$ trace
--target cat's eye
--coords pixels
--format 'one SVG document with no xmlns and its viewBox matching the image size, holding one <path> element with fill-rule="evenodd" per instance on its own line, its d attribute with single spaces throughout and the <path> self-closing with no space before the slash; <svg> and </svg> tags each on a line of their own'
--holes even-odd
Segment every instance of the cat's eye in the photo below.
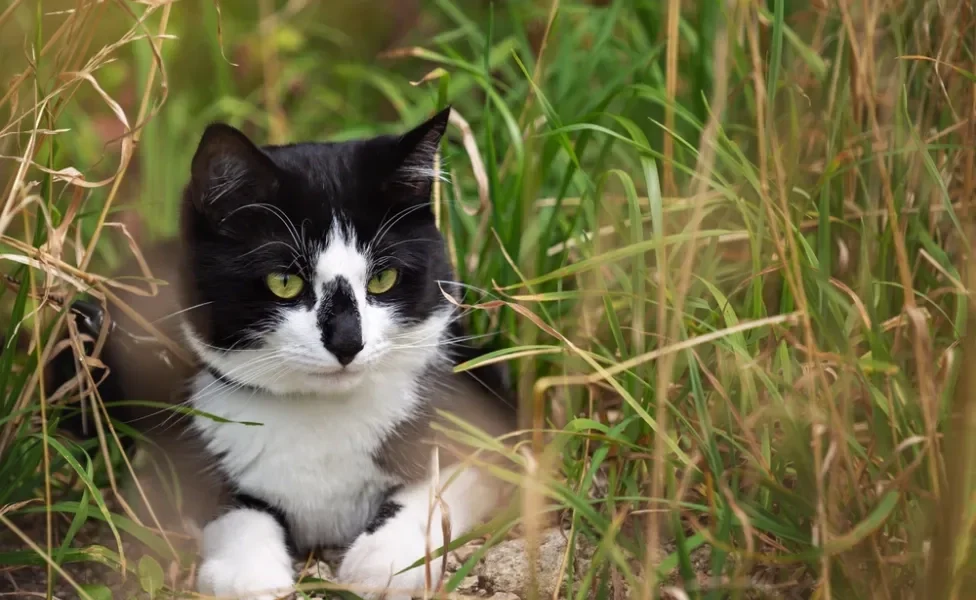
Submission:
<svg viewBox="0 0 976 600">
<path fill-rule="evenodd" d="M 388 292 L 396 283 L 398 279 L 398 270 L 391 268 L 379 272 L 372 277 L 367 284 L 367 288 L 370 293 L 376 295 L 382 294 Z"/>
<path fill-rule="evenodd" d="M 293 274 L 281 273 L 271 273 L 266 278 L 266 284 L 270 291 L 277 296 L 283 299 L 292 299 L 299 295 L 303 289 L 305 282 L 299 277 Z"/>
</svg>

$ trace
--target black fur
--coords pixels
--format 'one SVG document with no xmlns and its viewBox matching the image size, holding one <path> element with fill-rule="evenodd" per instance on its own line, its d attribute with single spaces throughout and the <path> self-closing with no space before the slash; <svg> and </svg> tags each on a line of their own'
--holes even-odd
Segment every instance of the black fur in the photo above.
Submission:
<svg viewBox="0 0 976 600">
<path fill-rule="evenodd" d="M 402 510 L 403 505 L 391 499 L 393 495 L 403 488 L 401 486 L 395 486 L 387 491 L 385 500 L 383 501 L 373 517 L 366 526 L 365 531 L 367 534 L 371 534 L 378 530 L 384 524 Z"/>
<path fill-rule="evenodd" d="M 360 244 L 373 243 L 372 252 L 377 269 L 396 266 L 400 279 L 388 293 L 368 298 L 370 302 L 396 304 L 399 318 L 406 323 L 419 322 L 447 304 L 440 283 L 453 278 L 443 239 L 435 224 L 430 204 L 431 168 L 435 151 L 448 123 L 449 108 L 402 136 L 386 136 L 341 143 L 303 143 L 259 148 L 240 132 L 226 125 L 210 125 L 203 135 L 192 162 L 191 179 L 184 195 L 180 256 L 163 256 L 162 260 L 181 260 L 183 307 L 194 307 L 184 315 L 207 344 L 227 349 L 259 345 L 262 333 L 275 327 L 277 308 L 283 303 L 315 304 L 311 285 L 295 298 L 286 301 L 271 294 L 264 279 L 272 271 L 293 273 L 310 282 L 317 252 L 336 223 L 354 233 Z M 340 293 L 318 313 L 323 342 L 334 354 L 354 355 L 361 343 L 358 319 Z M 102 358 L 111 372 L 99 388 L 105 402 L 131 400 L 111 374 L 113 365 L 125 360 L 125 349 L 135 338 L 116 327 L 111 331 Z M 504 366 L 498 364 L 476 369 L 468 373 L 496 397 L 512 406 L 511 384 Z M 76 367 L 70 348 L 55 356 L 48 369 L 48 388 L 54 389 L 75 375 Z M 96 337 L 101 326 L 101 307 L 81 300 L 73 305 L 80 331 Z M 449 353 L 455 366 L 484 354 L 486 349 L 463 343 L 451 343 Z M 462 323 L 453 322 L 448 336 L 456 339 L 466 335 Z M 69 423 L 72 433 L 90 435 L 77 419 Z"/>
<path fill-rule="evenodd" d="M 370 302 L 395 304 L 404 323 L 422 321 L 447 302 L 436 282 L 451 279 L 452 274 L 442 237 L 437 229 L 429 203 L 431 178 L 421 172 L 432 167 L 437 145 L 445 129 L 449 112 L 444 111 L 405 135 L 338 143 L 306 143 L 258 148 L 240 132 L 226 125 L 210 125 L 204 134 L 192 163 L 192 180 L 186 191 L 182 219 L 183 239 L 186 246 L 187 306 L 203 305 L 187 314 L 192 325 L 208 344 L 222 348 L 258 347 L 263 333 L 274 328 L 281 304 L 296 303 L 314 304 L 314 291 L 309 285 L 295 299 L 281 300 L 268 290 L 264 277 L 272 271 L 291 273 L 311 282 L 317 256 L 336 225 L 354 234 L 362 250 L 369 244 L 377 269 L 394 266 L 399 270 L 399 282 L 386 294 L 369 297 Z M 319 324 L 327 341 L 333 337 L 329 325 L 345 329 L 336 341 L 348 354 L 356 344 L 357 333 L 346 318 L 334 324 L 327 321 L 334 315 L 324 314 Z"/>
<path fill-rule="evenodd" d="M 102 329 L 105 317 L 104 312 L 99 304 L 84 299 L 71 303 L 68 318 L 74 320 L 80 336 L 93 340 L 97 339 Z M 79 375 L 77 360 L 72 349 L 68 347 L 54 355 L 45 368 L 45 387 L 48 394 L 53 394 L 63 385 Z M 116 378 L 110 377 L 111 366 L 114 362 L 113 344 L 107 341 L 99 358 L 103 364 L 109 365 L 109 373 L 103 368 L 92 367 L 90 370 L 93 380 L 100 383 L 98 389 L 103 402 L 110 405 L 124 400 L 124 394 Z M 92 407 L 81 408 L 80 402 L 71 404 L 63 414 L 59 422 L 59 428 L 70 433 L 79 439 L 89 439 L 94 437 L 96 433 L 90 411 Z M 107 334 L 110 340 L 116 339 L 124 335 L 110 322 Z M 83 341 L 82 346 L 87 357 L 94 353 L 95 345 L 94 341 Z M 126 436 L 122 436 L 126 449 L 131 448 L 132 440 Z M 118 410 L 109 409 L 110 415 Z"/>
<path fill-rule="evenodd" d="M 232 500 L 232 505 L 237 508 L 245 508 L 264 512 L 270 515 L 281 526 L 285 533 L 285 540 L 287 544 L 289 554 L 293 557 L 297 555 L 297 549 L 294 544 L 291 529 L 284 512 L 279 508 L 268 503 L 254 496 L 243 493 L 234 493 Z"/>
<path fill-rule="evenodd" d="M 400 503 L 392 500 L 386 500 L 380 507 L 373 519 L 365 528 L 366 534 L 372 534 L 385 524 L 388 520 L 396 516 L 403 507 Z"/>
</svg>

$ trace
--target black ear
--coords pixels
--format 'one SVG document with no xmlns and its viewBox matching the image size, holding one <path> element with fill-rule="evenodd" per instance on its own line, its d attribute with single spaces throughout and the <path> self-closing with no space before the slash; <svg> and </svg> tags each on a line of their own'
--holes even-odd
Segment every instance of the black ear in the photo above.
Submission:
<svg viewBox="0 0 976 600">
<path fill-rule="evenodd" d="M 425 122 L 401 136 L 397 142 L 397 165 L 393 178 L 395 183 L 405 187 L 409 191 L 408 196 L 416 201 L 428 201 L 433 180 L 440 176 L 435 163 L 435 157 L 449 120 L 451 108 L 447 107 Z"/>
<path fill-rule="evenodd" d="M 199 211 L 217 222 L 221 221 L 233 211 L 248 204 L 263 201 L 277 186 L 277 168 L 268 156 L 240 131 L 226 124 L 218 123 L 207 126 L 192 160 L 191 171 L 191 190 L 190 197 Z"/>
</svg>

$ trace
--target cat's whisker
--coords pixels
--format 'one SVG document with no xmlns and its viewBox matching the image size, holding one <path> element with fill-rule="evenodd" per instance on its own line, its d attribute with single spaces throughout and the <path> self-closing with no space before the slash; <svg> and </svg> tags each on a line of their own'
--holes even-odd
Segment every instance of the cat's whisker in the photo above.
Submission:
<svg viewBox="0 0 976 600">
<path fill-rule="evenodd" d="M 440 331 L 431 332 L 418 338 L 418 332 L 412 331 L 388 337 L 387 342 L 402 340 L 425 340 L 439 338 L 444 333 Z"/>
<path fill-rule="evenodd" d="M 513 410 L 517 408 L 509 400 L 504 397 L 482 379 L 473 370 L 463 371 L 464 374 L 478 382 L 483 390 L 491 395 Z M 449 383 L 447 380 L 441 379 L 434 382 L 433 385 L 453 392 L 464 393 L 464 390 L 455 384 Z"/>
<path fill-rule="evenodd" d="M 440 342 L 433 342 L 435 343 L 423 344 L 416 344 L 396 345 L 390 346 L 387 348 L 391 351 L 413 350 L 428 348 L 436 348 L 441 347 L 445 345 Z M 471 339 L 477 339 L 475 338 L 468 338 Z"/>
<path fill-rule="evenodd" d="M 472 334 L 468 336 L 459 336 L 455 337 L 441 338 L 442 332 L 436 332 L 429 335 L 419 338 L 415 335 L 407 334 L 402 334 L 395 336 L 388 337 L 388 342 L 395 342 L 399 340 L 416 341 L 424 341 L 437 338 L 439 344 L 447 345 L 461 341 L 493 336 L 499 334 L 490 332 L 482 334 Z"/>
<path fill-rule="evenodd" d="M 245 379 L 230 379 L 229 382 L 216 379 L 193 395 L 201 401 L 220 392 L 235 391 L 249 387 L 252 382 Z M 249 367 L 249 376 L 255 380 L 259 379 L 265 374 L 274 370 L 279 364 L 274 360 L 282 357 L 275 355 L 264 356 L 241 366 L 241 370 L 245 367 Z M 171 415 L 156 427 L 161 428 L 168 425 L 176 425 L 182 420 L 192 416 L 192 413 L 184 411 L 172 411 Z M 179 403 L 179 405 L 190 405 L 192 398 L 188 398 L 186 401 Z M 162 409 L 148 416 L 154 416 L 169 409 Z M 236 376 L 239 369 L 232 370 Z M 171 422 L 173 418 L 177 419 Z"/>
<path fill-rule="evenodd" d="M 503 299 L 494 293 L 486 289 L 463 283 L 458 281 L 450 280 L 436 280 L 435 282 L 439 284 L 449 284 L 466 291 L 471 291 L 480 294 L 481 298 L 476 302 L 481 302 L 486 299 L 499 300 Z"/>
<path fill-rule="evenodd" d="M 205 203 L 213 204 L 217 203 L 222 197 L 236 190 L 245 177 L 245 173 L 239 170 L 231 171 L 224 170 L 224 172 L 211 178 L 211 186 L 204 199 Z"/>
<path fill-rule="evenodd" d="M 254 204 L 257 207 L 261 207 L 271 212 L 279 218 L 289 232 L 295 244 L 297 250 L 300 250 L 299 255 L 309 256 L 306 240 L 301 236 L 290 217 L 279 207 L 265 203 Z"/>
<path fill-rule="evenodd" d="M 271 240 L 260 245 L 248 251 L 241 255 L 241 258 L 245 257 L 258 252 L 270 246 L 279 245 L 283 246 L 289 250 L 293 255 L 293 260 L 299 260 L 302 255 L 299 252 L 294 246 L 282 240 Z"/>
<path fill-rule="evenodd" d="M 183 411 L 176 410 L 172 410 L 173 407 L 186 407 L 190 406 L 190 399 L 188 398 L 185 400 L 174 404 L 170 407 L 160 408 L 153 412 L 129 419 L 127 424 L 132 424 L 141 421 L 149 419 L 166 412 L 172 413 L 169 417 L 161 423 L 153 427 L 148 428 L 147 432 L 154 431 L 160 429 L 167 424 L 172 415 L 181 414 Z"/>
<path fill-rule="evenodd" d="M 378 271 L 384 269 L 389 265 L 394 264 L 402 268 L 409 268 L 411 264 L 397 256 L 385 256 L 374 263 L 375 269 Z"/>
<path fill-rule="evenodd" d="M 255 371 L 253 369 L 266 363 L 271 363 L 272 367 L 276 365 L 275 361 L 286 357 L 278 353 L 255 359 L 224 374 L 230 377 L 231 372 L 236 375 L 238 370 L 252 369 L 251 376 L 255 380 L 270 369 L 266 368 Z M 172 411 L 169 406 L 144 415 L 130 419 L 134 422 L 149 419 L 165 412 L 172 412 L 171 416 L 155 427 L 149 429 L 152 430 L 169 425 L 172 418 L 176 416 L 177 420 L 173 425 L 191 414 L 181 411 Z M 220 390 L 211 391 L 210 388 L 221 382 L 217 379 L 195 393 L 198 397 L 205 397 Z M 242 382 L 238 379 L 232 379 L 232 384 L 227 387 L 239 389 L 248 386 L 251 382 L 247 381 Z M 190 404 L 191 398 L 175 404 L 172 406 L 185 406 Z"/>
<path fill-rule="evenodd" d="M 242 371 L 250 371 L 251 378 L 256 381 L 261 372 L 255 373 L 251 371 L 254 367 L 268 363 L 273 363 L 288 357 L 280 351 L 259 357 L 228 370 L 220 372 L 224 377 L 229 378 L 232 383 L 241 387 L 245 387 L 253 382 L 243 381 L 235 376 Z M 214 380 L 202 389 L 195 391 L 196 395 L 205 395 L 210 388 L 221 385 L 228 385 L 215 377 Z"/>
<path fill-rule="evenodd" d="M 383 250 L 388 252 L 395 248 L 396 248 L 405 244 L 420 244 L 437 245 L 441 243 L 441 242 L 437 240 L 421 239 L 404 239 L 383 247 Z"/>
<path fill-rule="evenodd" d="M 230 211 L 225 218 L 229 218 L 238 212 L 249 208 L 262 209 L 274 215 L 284 226 L 292 241 L 292 245 L 278 239 L 278 243 L 284 245 L 291 250 L 296 257 L 303 257 L 308 256 L 307 248 L 305 242 L 299 236 L 298 231 L 288 215 L 278 207 L 267 203 L 250 203 L 236 208 Z"/>
<path fill-rule="evenodd" d="M 381 225 L 368 246 L 368 254 L 372 254 L 372 250 L 376 247 L 380 245 L 386 234 L 400 221 L 414 212 L 421 210 L 428 210 L 431 208 L 426 204 L 417 204 L 401 211 L 397 213 L 385 224 Z"/>
<path fill-rule="evenodd" d="M 177 316 L 185 314 L 202 307 L 207 306 L 213 303 L 212 301 L 206 301 L 168 314 L 153 321 L 153 324 L 158 324 Z"/>
<path fill-rule="evenodd" d="M 431 167 L 417 166 L 404 166 L 399 169 L 399 173 L 417 179 L 419 184 L 424 184 L 436 179 L 448 184 L 452 182 L 443 170 L 435 169 Z"/>
<path fill-rule="evenodd" d="M 267 348 L 240 348 L 240 346 L 253 342 L 260 342 L 268 332 L 264 331 L 254 331 L 244 334 L 237 342 L 226 348 L 214 345 L 208 344 L 202 340 L 197 340 L 198 344 L 207 349 L 222 354 L 228 354 L 234 352 L 238 352 L 242 353 L 249 352 L 267 352 Z"/>
</svg>

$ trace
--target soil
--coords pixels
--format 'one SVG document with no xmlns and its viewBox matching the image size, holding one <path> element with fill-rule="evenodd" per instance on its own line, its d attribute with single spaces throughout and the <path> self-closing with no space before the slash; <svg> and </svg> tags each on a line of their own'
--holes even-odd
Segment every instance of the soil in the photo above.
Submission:
<svg viewBox="0 0 976 600">
<path fill-rule="evenodd" d="M 525 600 L 530 597 L 529 553 L 524 537 L 506 540 L 490 548 L 461 583 L 453 597 L 498 600 Z M 577 547 L 567 552 L 568 532 L 558 526 L 541 531 L 535 560 L 537 564 L 535 582 L 539 600 L 566 598 L 565 575 L 571 568 L 577 582 L 586 574 L 596 549 L 577 536 Z M 66 573 L 80 584 L 104 584 L 113 590 L 113 598 L 144 598 L 148 595 L 141 591 L 137 576 L 129 575 L 124 582 L 116 570 L 91 562 L 65 564 Z M 0 598 L 42 598 L 46 596 L 47 576 L 45 565 L 0 568 Z M 810 585 L 773 586 L 765 583 L 762 571 L 753 571 L 747 578 L 748 598 L 805 598 Z M 331 582 L 341 554 L 334 552 L 323 555 L 319 561 L 296 563 L 296 571 L 303 578 L 311 577 Z M 481 546 L 482 541 L 474 541 L 451 552 L 447 557 L 445 581 L 460 569 Z M 114 541 L 104 527 L 84 527 L 78 536 L 75 546 L 97 544 L 113 549 Z M 691 561 L 701 586 L 710 588 L 710 551 L 706 545 L 692 553 Z M 686 599 L 678 573 L 674 572 L 661 585 L 661 597 L 667 600 Z M 625 579 L 612 572 L 607 597 L 616 600 L 634 597 Z M 78 595 L 64 577 L 56 577 L 53 596 L 59 600 L 75 599 Z M 178 573 L 174 565 L 169 565 L 167 582 L 176 582 L 180 589 L 191 589 L 192 573 Z M 0 539 L 0 554 L 24 550 L 24 545 L 7 531 Z M 129 561 L 138 560 L 138 547 L 128 547 Z M 38 519 L 27 531 L 43 532 L 43 523 Z M 326 598 L 319 593 L 309 592 L 310 598 Z M 35 540 L 43 539 L 42 535 L 30 535 Z M 670 552 L 675 549 L 666 545 L 664 551 Z"/>
<path fill-rule="evenodd" d="M 457 589 L 456 598 L 483 598 L 495 600 L 520 600 L 528 597 L 530 584 L 527 546 L 524 539 L 510 539 L 502 542 L 488 550 Z M 564 564 L 567 556 L 567 532 L 556 527 L 542 532 L 537 555 L 536 583 L 540 598 L 553 598 L 568 564 Z M 118 573 L 111 568 L 90 562 L 65 564 L 64 571 L 80 584 L 104 584 L 112 589 L 114 598 L 144 597 L 133 574 L 123 582 Z M 45 596 L 47 587 L 47 572 L 43 565 L 22 567 L 0 568 L 0 598 L 40 598 Z M 341 554 L 329 552 L 318 562 L 296 564 L 296 573 L 330 582 Z M 482 542 L 475 541 L 448 554 L 445 579 L 456 573 L 480 547 Z M 581 575 L 585 573 L 594 551 L 587 546 L 575 548 L 573 571 Z M 77 536 L 81 545 L 100 544 L 110 548 L 115 544 L 111 538 L 105 539 L 105 532 L 84 531 Z M 54 597 L 60 600 L 76 599 L 78 595 L 64 577 L 57 577 L 54 587 Z M 0 553 L 24 550 L 24 545 L 6 535 L 0 541 Z M 629 598 L 629 591 L 621 579 L 614 583 L 620 588 L 613 590 L 612 598 Z M 312 598 L 325 598 L 310 592 Z M 34 530 L 43 530 L 36 522 Z M 560 593 L 554 597 L 566 597 Z M 130 556 L 136 556 L 134 549 Z"/>
</svg>

